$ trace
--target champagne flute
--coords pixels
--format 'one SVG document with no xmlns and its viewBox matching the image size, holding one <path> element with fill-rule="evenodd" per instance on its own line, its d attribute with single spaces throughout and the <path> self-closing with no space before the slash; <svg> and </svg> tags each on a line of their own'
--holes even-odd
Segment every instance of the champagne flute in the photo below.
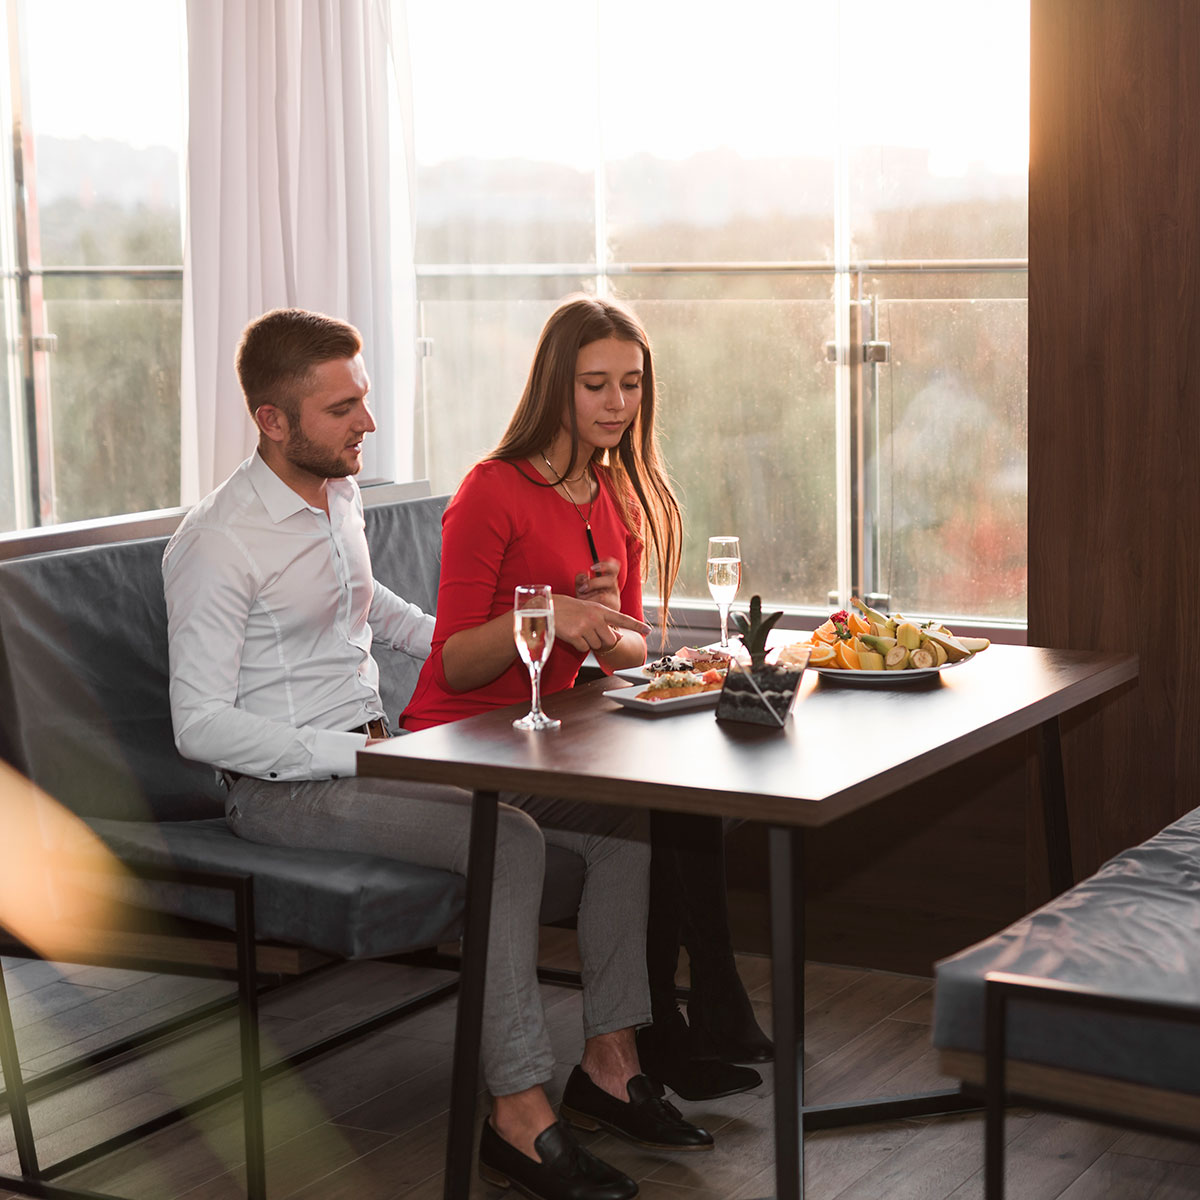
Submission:
<svg viewBox="0 0 1200 1200">
<path fill-rule="evenodd" d="M 550 653 L 555 637 L 554 617 L 551 587 L 547 585 L 517 586 L 514 593 L 514 640 L 519 653 L 529 670 L 531 685 L 531 711 L 524 717 L 513 721 L 513 727 L 522 730 L 545 730 L 558 728 L 562 722 L 546 715 L 541 709 L 540 694 L 540 680 L 541 670 Z"/>
<path fill-rule="evenodd" d="M 707 579 L 710 592 L 718 608 L 721 619 L 721 632 L 720 647 L 725 650 L 729 648 L 728 621 L 731 604 L 740 586 L 741 568 L 740 544 L 738 537 L 720 536 L 710 538 L 708 542 L 707 569 Z"/>
</svg>

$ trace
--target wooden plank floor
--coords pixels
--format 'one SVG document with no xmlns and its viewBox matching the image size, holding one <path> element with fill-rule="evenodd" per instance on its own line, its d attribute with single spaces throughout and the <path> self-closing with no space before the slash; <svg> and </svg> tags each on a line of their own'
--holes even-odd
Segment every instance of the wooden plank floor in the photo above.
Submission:
<svg viewBox="0 0 1200 1200">
<path fill-rule="evenodd" d="M 451 1000 L 281 1077 L 267 1086 L 265 1101 L 269 1191 L 272 1200 L 432 1200 L 440 1196 L 454 1011 Z M 814 1102 L 937 1086 L 939 1079 L 929 1041 L 932 990 L 927 979 L 811 963 L 807 973 L 807 1093 Z M 1050 1115 L 1015 1110 L 1008 1123 L 1008 1194 L 1016 1200 L 1175 1200 L 1200 1196 L 1200 1148 Z M 981 1196 L 982 1130 L 978 1116 L 962 1115 L 818 1133 L 806 1138 L 807 1194 L 812 1200 L 975 1200 Z M 9 961 L 7 974 L 23 1061 L 34 1075 L 97 1043 L 218 995 L 228 985 L 119 971 Z M 220 1020 L 140 1059 L 125 1062 L 36 1104 L 33 1117 L 42 1161 L 51 1162 L 231 1077 L 236 1068 L 236 1036 L 231 1022 Z M 717 1135 L 717 1148 L 710 1154 L 651 1155 L 603 1134 L 580 1135 L 595 1152 L 638 1179 L 645 1200 L 712 1200 L 770 1196 L 773 1191 L 772 1104 L 769 1068 L 756 1092 L 679 1107 Z M 223 1200 L 242 1196 L 241 1107 L 231 1101 L 76 1171 L 63 1182 L 135 1200 Z M 442 973 L 375 963 L 341 965 L 268 997 L 263 1009 L 264 1057 L 298 1046 L 447 977 Z M 581 1049 L 579 992 L 547 986 L 542 989 L 558 1065 L 550 1089 L 555 1102 Z M 769 962 L 743 955 L 739 963 L 764 1026 L 770 1025 Z M 543 962 L 572 965 L 573 934 L 545 931 Z M 0 1172 L 17 1173 L 10 1127 L 0 1128 Z M 475 1180 L 472 1196 L 496 1200 L 503 1194 Z"/>
</svg>

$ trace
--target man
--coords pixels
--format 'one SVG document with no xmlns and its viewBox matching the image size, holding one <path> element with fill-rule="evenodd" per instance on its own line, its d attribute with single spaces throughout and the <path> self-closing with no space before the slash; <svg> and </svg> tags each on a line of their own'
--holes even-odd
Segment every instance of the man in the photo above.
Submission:
<svg viewBox="0 0 1200 1200">
<path fill-rule="evenodd" d="M 434 619 L 373 581 L 356 474 L 361 469 L 363 437 L 374 431 L 360 337 L 354 327 L 317 313 L 287 309 L 271 311 L 246 326 L 236 355 L 239 379 L 260 438 L 256 452 L 188 514 L 164 553 L 174 731 L 180 753 L 220 769 L 229 787 L 226 818 L 238 836 L 269 844 L 365 851 L 465 873 L 469 830 L 469 797 L 457 789 L 356 778 L 356 751 L 387 735 L 371 644 L 376 640 L 421 658 L 429 653 Z M 584 974 L 585 1051 L 564 1095 L 564 1108 L 577 1124 L 606 1127 L 644 1145 L 683 1149 L 710 1149 L 712 1136 L 686 1122 L 639 1071 L 633 1030 L 650 1019 L 644 960 L 648 849 L 641 823 L 632 814 L 517 796 L 500 808 L 482 1040 L 483 1073 L 495 1101 L 480 1144 L 480 1172 L 547 1200 L 625 1200 L 638 1192 L 634 1181 L 586 1153 L 554 1115 L 543 1089 L 554 1065 L 536 981 L 537 924 L 546 840 L 578 852 L 586 864 L 579 925 Z M 648 632 L 648 626 L 601 606 L 583 604 L 585 618 Z"/>
</svg>

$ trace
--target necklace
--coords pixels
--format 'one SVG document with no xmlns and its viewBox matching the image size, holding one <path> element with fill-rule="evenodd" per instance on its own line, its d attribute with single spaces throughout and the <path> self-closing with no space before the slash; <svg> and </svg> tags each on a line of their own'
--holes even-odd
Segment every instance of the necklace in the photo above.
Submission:
<svg viewBox="0 0 1200 1200">
<path fill-rule="evenodd" d="M 554 475 L 556 476 L 559 483 L 566 482 L 570 483 L 579 482 L 587 476 L 589 469 L 589 463 L 585 463 L 584 469 L 579 476 L 572 477 L 561 475 L 553 465 L 544 453 L 539 451 L 543 460 Z"/>
<path fill-rule="evenodd" d="M 588 546 L 594 563 L 600 561 L 590 522 L 596 496 L 592 496 L 589 500 L 586 515 L 564 485 L 568 482 L 578 482 L 588 475 L 589 467 L 585 464 L 584 472 L 580 476 L 570 479 L 560 475 L 556 484 L 575 509 L 584 525 Z M 555 475 L 559 474 L 546 456 L 542 454 L 543 459 L 549 468 Z"/>
</svg>

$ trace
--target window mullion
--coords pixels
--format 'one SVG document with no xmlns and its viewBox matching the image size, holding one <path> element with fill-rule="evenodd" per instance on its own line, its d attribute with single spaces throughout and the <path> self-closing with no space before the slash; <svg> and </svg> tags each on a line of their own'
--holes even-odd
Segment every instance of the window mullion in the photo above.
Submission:
<svg viewBox="0 0 1200 1200">
<path fill-rule="evenodd" d="M 53 448 L 45 351 L 38 349 L 40 339 L 46 334 L 32 133 L 28 79 L 28 57 L 25 39 L 25 0 L 8 0 L 7 8 L 11 97 L 14 219 L 21 386 L 20 418 L 26 485 L 17 498 L 19 524 L 32 526 L 54 523 Z"/>
</svg>

